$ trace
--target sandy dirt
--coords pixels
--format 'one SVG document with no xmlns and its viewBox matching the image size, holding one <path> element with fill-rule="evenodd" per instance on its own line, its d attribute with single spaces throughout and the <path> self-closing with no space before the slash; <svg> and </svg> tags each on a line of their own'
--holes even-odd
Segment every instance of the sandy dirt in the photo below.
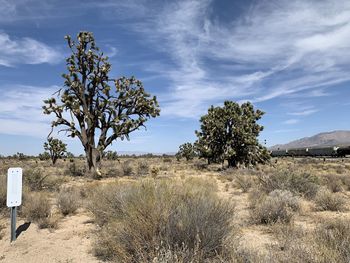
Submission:
<svg viewBox="0 0 350 263">
<path fill-rule="evenodd" d="M 10 228 L 9 221 L 6 225 L 6 229 L 3 230 L 4 236 L 0 243 L 0 263 L 4 262 L 19 263 L 23 262 L 28 263 L 45 263 L 52 262 L 69 263 L 82 262 L 86 263 L 95 262 L 101 262 L 92 255 L 91 250 L 92 234 L 94 227 L 89 216 L 85 214 L 79 214 L 66 217 L 60 220 L 58 229 L 51 231 L 44 229 L 39 229 L 34 223 L 30 224 L 29 228 L 21 233 L 18 237 L 16 241 L 10 244 Z M 18 220 L 17 227 L 25 223 L 23 220 Z"/>
</svg>

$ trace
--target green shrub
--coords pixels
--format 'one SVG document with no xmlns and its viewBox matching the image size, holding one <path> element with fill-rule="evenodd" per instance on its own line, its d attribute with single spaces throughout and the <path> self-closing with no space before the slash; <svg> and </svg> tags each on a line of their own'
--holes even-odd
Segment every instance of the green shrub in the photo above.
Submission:
<svg viewBox="0 0 350 263">
<path fill-rule="evenodd" d="M 317 176 L 312 175 L 308 173 L 295 171 L 291 169 L 277 170 L 271 173 L 263 173 L 258 176 L 260 183 L 261 189 L 267 193 L 271 192 L 278 189 L 283 190 L 287 190 L 295 194 L 302 195 L 306 197 L 310 198 L 315 196 L 318 190 L 319 186 L 319 180 Z"/>
<path fill-rule="evenodd" d="M 81 206 L 80 195 L 80 193 L 75 189 L 71 187 L 65 187 L 67 188 L 62 188 L 59 193 L 57 199 L 57 205 L 60 211 L 64 216 L 75 213 L 77 209 Z"/>
<path fill-rule="evenodd" d="M 340 193 L 333 193 L 331 192 L 327 189 L 321 189 L 317 194 L 315 198 L 315 201 L 317 210 L 322 211 L 328 211 L 326 210 L 333 211 L 343 211 L 345 207 L 345 200 Z"/>
<path fill-rule="evenodd" d="M 299 211 L 300 207 L 298 198 L 289 191 L 285 190 L 274 190 L 267 196 L 261 197 L 257 204 L 255 204 L 251 214 L 254 222 L 264 224 L 270 224 L 278 222 L 283 223 L 289 223 L 294 215 L 294 212 Z"/>
<path fill-rule="evenodd" d="M 218 198 L 214 191 L 215 187 L 212 182 L 198 179 L 186 180 L 182 182 L 174 180 L 156 180 L 149 179 L 129 184 L 118 184 L 106 186 L 97 191 L 91 201 L 90 208 L 94 215 L 96 222 L 101 228 L 97 234 L 97 240 L 94 246 L 95 254 L 105 260 L 111 260 L 117 262 L 210 262 L 216 258 L 225 261 L 224 255 L 230 248 L 225 244 L 232 232 L 232 226 L 231 222 L 233 211 L 232 206 Z M 171 261 L 161 261 L 166 259 L 167 258 Z"/>
</svg>

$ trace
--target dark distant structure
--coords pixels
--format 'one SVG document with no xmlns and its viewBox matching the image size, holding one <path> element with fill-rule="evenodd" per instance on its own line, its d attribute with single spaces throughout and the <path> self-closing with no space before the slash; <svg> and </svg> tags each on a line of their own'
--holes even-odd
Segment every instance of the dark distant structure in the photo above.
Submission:
<svg viewBox="0 0 350 263">
<path fill-rule="evenodd" d="M 271 152 L 271 156 L 274 157 L 345 157 L 350 154 L 350 146 L 342 146 L 340 147 L 334 146 L 332 147 L 323 147 L 301 148 L 282 149 L 272 150 Z"/>
</svg>

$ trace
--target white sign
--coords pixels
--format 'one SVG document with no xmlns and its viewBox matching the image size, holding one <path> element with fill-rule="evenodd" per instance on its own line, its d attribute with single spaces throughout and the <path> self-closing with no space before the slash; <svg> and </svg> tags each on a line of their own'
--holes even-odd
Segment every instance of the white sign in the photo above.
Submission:
<svg viewBox="0 0 350 263">
<path fill-rule="evenodd" d="M 20 206 L 22 201 L 22 168 L 9 168 L 8 170 L 7 183 L 7 206 L 9 207 L 13 207 Z"/>
</svg>

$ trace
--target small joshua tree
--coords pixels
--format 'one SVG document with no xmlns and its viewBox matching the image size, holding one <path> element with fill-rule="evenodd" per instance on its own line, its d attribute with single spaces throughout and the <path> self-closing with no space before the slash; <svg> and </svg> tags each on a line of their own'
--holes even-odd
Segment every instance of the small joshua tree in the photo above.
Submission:
<svg viewBox="0 0 350 263">
<path fill-rule="evenodd" d="M 210 107 L 207 114 L 201 117 L 201 131 L 196 131 L 198 139 L 195 144 L 200 157 L 207 158 L 209 163 L 210 161 L 221 162 L 227 160 L 229 167 L 236 167 L 240 165 L 255 165 L 258 163 L 264 163 L 268 161 L 270 156 L 266 148 L 258 142 L 258 136 L 264 127 L 257 123 L 264 113 L 258 109 L 256 111 L 252 104 L 248 102 L 241 105 L 232 101 L 225 101 L 224 107 Z"/>
<path fill-rule="evenodd" d="M 179 146 L 179 150 L 177 154 L 176 155 L 177 159 L 184 158 L 188 161 L 188 160 L 192 160 L 195 156 L 196 155 L 194 149 L 193 145 L 190 143 L 185 143 Z"/>
<path fill-rule="evenodd" d="M 92 32 L 80 32 L 77 37 L 77 42 L 73 41 L 70 36 L 65 36 L 72 54 L 66 59 L 67 65 L 68 73 L 62 75 L 65 80 L 64 87 L 57 92 L 60 102 L 53 98 L 44 101 L 45 105 L 43 108 L 45 114 L 54 114 L 56 119 L 52 123 L 52 128 L 57 127 L 65 127 L 59 131 L 66 131 L 70 137 L 77 137 L 83 145 L 89 170 L 93 169 L 100 177 L 99 166 L 104 150 L 118 138 L 122 140 L 129 139 L 129 134 L 141 127 L 145 127 L 145 122 L 152 117 L 158 116 L 160 111 L 157 100 L 145 91 L 142 82 L 132 77 L 129 78 L 123 77 L 115 79 L 109 77 L 109 73 L 111 69 L 111 65 L 108 61 L 108 57 L 104 56 L 95 43 Z M 68 111 L 68 115 L 63 113 Z"/>
<path fill-rule="evenodd" d="M 56 161 L 60 158 L 64 157 L 66 152 L 66 147 L 67 145 L 60 140 L 59 139 L 55 139 L 51 137 L 49 137 L 47 142 L 44 143 L 44 149 L 49 152 L 50 157 L 52 161 L 53 165 L 55 165 Z"/>
</svg>

